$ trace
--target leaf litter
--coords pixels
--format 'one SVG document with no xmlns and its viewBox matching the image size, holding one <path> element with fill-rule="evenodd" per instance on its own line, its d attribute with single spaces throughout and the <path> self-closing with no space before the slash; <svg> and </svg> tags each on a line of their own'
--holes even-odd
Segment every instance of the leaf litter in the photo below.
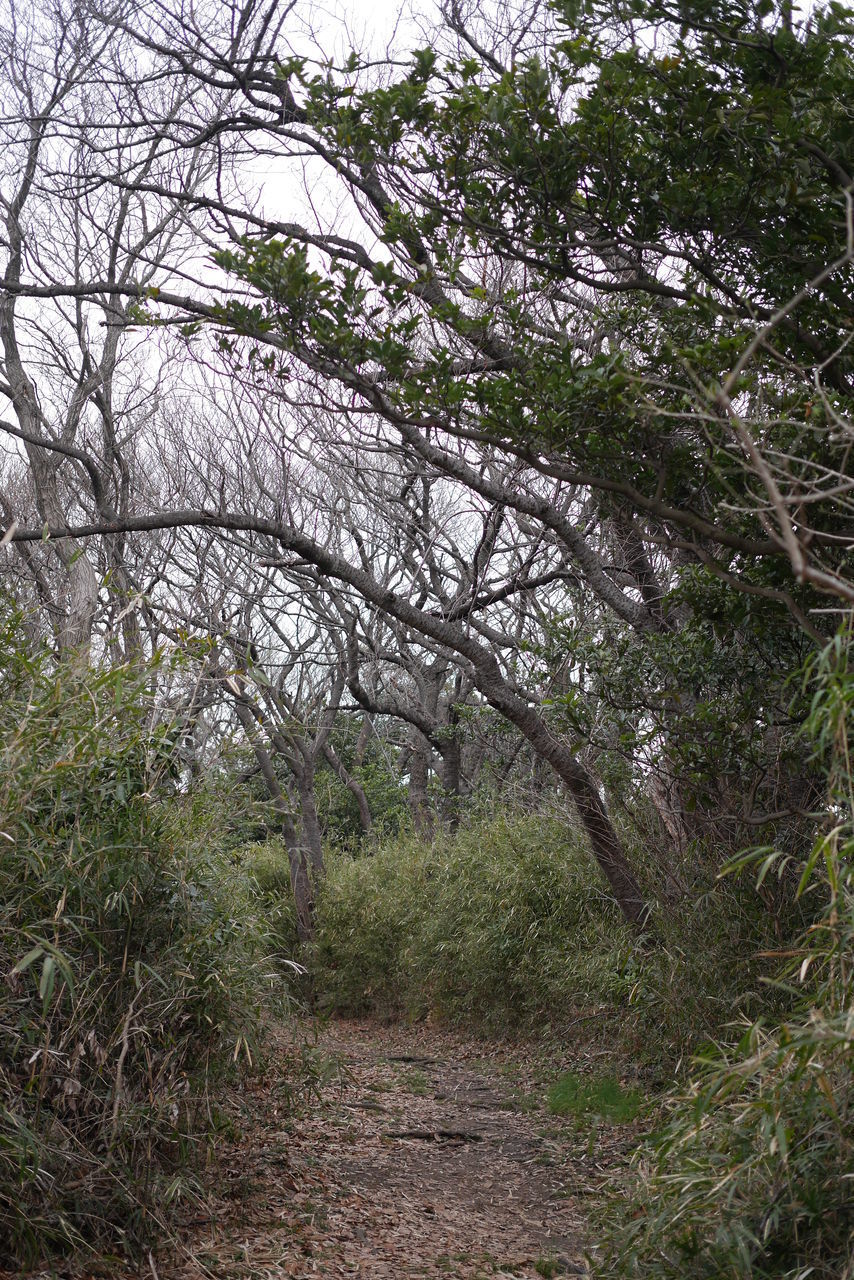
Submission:
<svg viewBox="0 0 854 1280">
<path fill-rule="evenodd" d="M 543 1084 L 547 1071 L 542 1046 L 476 1042 L 430 1024 L 386 1026 L 374 1021 L 335 1019 L 320 1029 L 310 1049 L 294 1032 L 280 1032 L 266 1076 L 249 1079 L 227 1099 L 234 1134 L 220 1141 L 199 1198 L 187 1209 L 178 1234 L 148 1255 L 147 1265 L 131 1273 L 104 1259 L 100 1266 L 59 1272 L 70 1277 L 146 1275 L 152 1280 L 305 1280 L 317 1277 L 354 1277 L 360 1280 L 456 1278 L 460 1280 L 531 1280 L 544 1275 L 592 1276 L 588 1257 L 596 1252 L 587 1221 L 587 1204 L 621 1174 L 638 1140 L 636 1127 L 581 1129 L 575 1119 L 549 1115 Z M 310 1099 L 294 1104 L 293 1083 L 307 1052 L 325 1082 Z"/>
</svg>

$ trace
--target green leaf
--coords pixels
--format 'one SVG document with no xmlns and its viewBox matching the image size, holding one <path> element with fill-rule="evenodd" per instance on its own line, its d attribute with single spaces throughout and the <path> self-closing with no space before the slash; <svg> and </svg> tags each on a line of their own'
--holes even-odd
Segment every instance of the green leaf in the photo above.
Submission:
<svg viewBox="0 0 854 1280">
<path fill-rule="evenodd" d="M 45 953 L 45 948 L 41 945 L 36 945 L 20 960 L 13 966 L 12 973 L 17 974 L 25 972 L 29 967 Z"/>
<path fill-rule="evenodd" d="M 48 954 L 44 959 L 39 986 L 39 994 L 42 1000 L 43 1012 L 46 1012 L 51 1000 L 54 989 L 56 969 L 56 961 L 54 955 Z"/>
</svg>

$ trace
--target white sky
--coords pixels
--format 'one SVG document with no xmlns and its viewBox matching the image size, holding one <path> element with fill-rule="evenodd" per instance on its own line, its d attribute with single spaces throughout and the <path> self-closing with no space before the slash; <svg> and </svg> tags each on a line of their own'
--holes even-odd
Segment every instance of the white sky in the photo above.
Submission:
<svg viewBox="0 0 854 1280">
<path fill-rule="evenodd" d="M 336 61 L 343 60 L 353 48 L 381 57 L 391 50 L 403 54 L 424 42 L 424 29 L 430 25 L 432 15 L 439 7 L 433 0 L 323 0 L 323 2 L 305 3 L 293 11 L 295 52 L 300 52 L 298 31 L 301 26 L 309 37 L 313 34 L 326 55 Z"/>
<path fill-rule="evenodd" d="M 381 61 L 393 55 L 408 63 L 408 53 L 429 43 L 439 0 L 325 0 L 321 3 L 309 0 L 294 9 L 285 32 L 285 41 L 294 54 L 311 58 L 324 57 L 341 66 L 352 50 Z M 353 234 L 365 241 L 365 229 L 338 180 L 320 160 L 308 160 L 303 163 L 283 159 L 280 166 L 269 156 L 247 169 L 261 196 L 264 213 L 274 219 L 297 222 L 313 230 L 329 231 L 333 226 L 340 234 Z"/>
</svg>

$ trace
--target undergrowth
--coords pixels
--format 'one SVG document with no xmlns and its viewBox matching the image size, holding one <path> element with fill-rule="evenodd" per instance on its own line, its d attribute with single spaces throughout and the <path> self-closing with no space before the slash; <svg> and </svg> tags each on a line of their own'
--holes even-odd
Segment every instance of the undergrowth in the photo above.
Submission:
<svg viewBox="0 0 854 1280">
<path fill-rule="evenodd" d="M 824 826 L 806 863 L 799 868 L 799 897 L 811 902 L 812 922 L 800 938 L 777 950 L 777 973 L 770 987 L 787 1005 L 785 1017 L 764 1016 L 741 1028 L 741 1034 L 696 1057 L 690 1081 L 669 1099 L 667 1123 L 641 1159 L 631 1204 L 617 1215 L 612 1204 L 606 1205 L 599 1274 L 665 1280 L 712 1280 L 724 1276 L 741 1280 L 849 1280 L 854 1276 L 854 1134 L 854 840 L 851 756 L 854 701 L 854 675 L 849 668 L 850 635 L 842 632 L 807 672 L 815 694 L 807 727 L 828 770 L 829 794 Z M 742 859 L 741 871 L 765 880 L 792 874 L 788 859 L 772 848 Z"/>
<path fill-rule="evenodd" d="M 652 1086 L 669 1087 L 676 1065 L 735 1016 L 749 1018 L 770 1004 L 763 978 L 775 970 L 767 952 L 779 946 L 781 920 L 750 885 L 721 881 L 710 871 L 705 889 L 697 870 L 694 895 L 658 911 L 656 945 L 639 944 L 611 899 L 580 833 L 558 814 L 518 813 L 499 818 L 478 816 L 454 833 L 442 832 L 431 842 L 407 834 L 380 844 L 372 856 L 331 848 L 317 906 L 314 942 L 300 955 L 309 970 L 316 1007 L 322 1011 L 412 1019 L 431 1014 L 484 1031 L 517 1028 L 561 1035 L 577 1027 L 609 1044 L 615 1057 L 637 1061 Z M 279 839 L 244 846 L 238 855 L 258 886 L 285 955 L 298 955 L 286 853 Z"/>
<path fill-rule="evenodd" d="M 547 1098 L 549 1110 L 552 1114 L 563 1116 L 594 1116 L 617 1123 L 627 1123 L 636 1117 L 641 1105 L 641 1095 L 637 1089 L 623 1087 L 613 1074 L 585 1077 L 573 1071 L 567 1071 L 560 1076 L 549 1089 Z"/>
<path fill-rule="evenodd" d="M 270 1000 L 269 936 L 255 897 L 228 884 L 215 846 L 189 840 L 176 818 L 170 726 L 156 723 L 148 690 L 154 673 L 148 668 L 99 671 L 25 651 L 17 618 L 10 617 L 0 637 L 0 1059 L 0 1256 L 31 1264 L 49 1253 L 95 1245 L 134 1250 L 160 1232 L 171 1202 L 193 1192 L 192 1157 L 211 1125 L 202 1086 L 236 1057 L 248 1060 L 261 1026 L 262 1003 Z M 284 991 L 280 974 L 273 981 L 274 991 Z"/>
<path fill-rule="evenodd" d="M 372 1012 L 381 1016 L 414 1018 L 432 1013 L 482 1027 L 562 1024 L 578 1006 L 625 1001 L 634 980 L 630 960 L 633 941 L 615 906 L 590 873 L 589 858 L 578 837 L 565 823 L 535 815 L 478 824 L 431 843 L 407 835 L 385 844 L 369 857 L 331 850 L 317 910 L 315 939 L 306 956 L 319 1008 L 350 1014 Z M 294 935 L 286 856 L 278 840 L 246 848 L 244 854 L 277 921 L 283 950 L 293 954 Z"/>
</svg>

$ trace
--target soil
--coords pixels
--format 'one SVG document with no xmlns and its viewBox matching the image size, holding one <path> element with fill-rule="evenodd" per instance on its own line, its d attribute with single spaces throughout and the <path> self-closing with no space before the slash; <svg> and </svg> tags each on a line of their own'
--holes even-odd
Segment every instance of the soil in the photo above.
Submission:
<svg viewBox="0 0 854 1280">
<path fill-rule="evenodd" d="M 587 1222 L 587 1207 L 636 1144 L 634 1133 L 550 1116 L 545 1103 L 543 1052 L 521 1046 L 487 1046 L 423 1025 L 413 1028 L 340 1020 L 330 1024 L 310 1046 L 280 1043 L 281 1075 L 275 1068 L 233 1103 L 240 1133 L 219 1150 L 203 1215 L 189 1221 L 181 1238 L 149 1258 L 151 1280 L 277 1280 L 282 1277 L 363 1277 L 367 1280 L 413 1277 L 501 1278 L 592 1274 L 587 1256 L 595 1247 Z M 295 1108 L 286 1083 L 296 1075 L 294 1057 L 310 1057 L 315 1073 L 327 1078 L 317 1097 Z M 549 1079 L 559 1073 L 552 1059 Z"/>
</svg>

